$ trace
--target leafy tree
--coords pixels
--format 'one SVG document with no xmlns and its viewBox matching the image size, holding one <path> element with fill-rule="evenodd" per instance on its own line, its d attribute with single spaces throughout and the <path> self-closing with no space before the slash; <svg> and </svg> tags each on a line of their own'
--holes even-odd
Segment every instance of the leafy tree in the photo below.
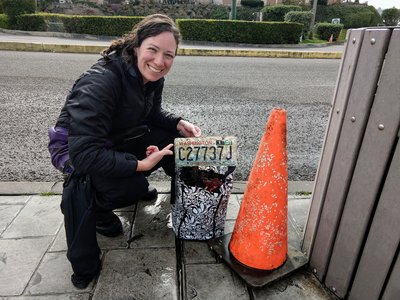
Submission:
<svg viewBox="0 0 400 300">
<path fill-rule="evenodd" d="M 282 4 L 285 5 L 306 5 L 306 1 L 304 0 L 282 0 Z"/>
<path fill-rule="evenodd" d="M 337 5 L 321 6 L 319 5 L 317 9 L 316 22 L 330 22 L 334 18 L 340 18 L 344 28 L 354 28 L 372 26 L 376 26 L 382 22 L 381 17 L 377 11 L 373 6 L 351 5 L 339 5 L 335 4 Z"/>
<path fill-rule="evenodd" d="M 229 19 L 229 8 L 226 6 L 220 5 L 216 5 L 214 6 L 213 6 L 210 12 L 209 18 L 212 19 L 220 19 L 225 20 Z"/>
<path fill-rule="evenodd" d="M 251 7 L 241 6 L 237 8 L 237 20 L 240 20 L 253 21 L 257 12 L 259 12 L 259 7 Z"/>
<path fill-rule="evenodd" d="M 4 14 L 0 13 L 0 28 L 8 29 L 9 25 L 8 24 L 8 16 Z"/>
<path fill-rule="evenodd" d="M 269 5 L 271 6 L 266 6 L 260 11 L 264 13 L 263 17 L 264 21 L 284 21 L 284 18 L 286 14 L 290 11 L 302 11 L 302 9 L 300 6 L 290 5 Z"/>
<path fill-rule="evenodd" d="M 311 22 L 313 16 L 313 12 L 311 11 L 289 11 L 285 16 L 285 22 L 294 22 L 303 24 L 303 30 L 302 34 L 304 38 L 308 38 L 309 36 L 309 30 Z"/>
<path fill-rule="evenodd" d="M 383 10 L 382 14 L 382 18 L 384 22 L 385 25 L 390 26 L 396 26 L 400 21 L 400 10 L 395 8 L 389 8 L 391 9 L 387 9 Z"/>
<path fill-rule="evenodd" d="M 254 7 L 259 8 L 257 7 L 262 7 L 264 6 L 264 2 L 260 0 L 241 0 L 241 5 L 247 7 Z"/>
<path fill-rule="evenodd" d="M 9 20 L 9 25 L 11 29 L 16 28 L 17 24 L 17 16 L 24 14 L 34 13 L 35 11 L 35 0 L 2 0 L 1 5 L 2 3 L 2 8 L 5 14 L 8 16 Z"/>
</svg>

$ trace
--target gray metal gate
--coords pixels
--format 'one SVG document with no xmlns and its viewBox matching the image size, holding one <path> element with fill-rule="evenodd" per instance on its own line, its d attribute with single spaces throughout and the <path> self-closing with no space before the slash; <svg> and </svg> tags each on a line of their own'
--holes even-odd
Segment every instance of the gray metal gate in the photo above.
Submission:
<svg viewBox="0 0 400 300">
<path fill-rule="evenodd" d="M 348 32 L 346 45 L 337 81 L 333 103 L 316 180 L 302 249 L 308 254 L 311 268 L 320 281 L 341 298 L 358 299 L 400 299 L 400 263 L 399 252 L 400 230 L 400 152 L 399 135 L 400 113 L 400 27 L 389 28 L 353 29 Z"/>
</svg>

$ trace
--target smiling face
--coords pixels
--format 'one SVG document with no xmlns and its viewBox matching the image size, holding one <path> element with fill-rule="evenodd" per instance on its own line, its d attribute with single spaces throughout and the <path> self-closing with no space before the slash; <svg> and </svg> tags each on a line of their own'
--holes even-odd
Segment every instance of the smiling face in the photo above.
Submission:
<svg viewBox="0 0 400 300">
<path fill-rule="evenodd" d="M 163 33 L 144 39 L 140 47 L 136 48 L 137 66 L 143 78 L 144 83 L 156 81 L 163 77 L 168 73 L 172 66 L 176 51 L 177 45 L 174 35 L 170 32 L 163 32 Z"/>
</svg>

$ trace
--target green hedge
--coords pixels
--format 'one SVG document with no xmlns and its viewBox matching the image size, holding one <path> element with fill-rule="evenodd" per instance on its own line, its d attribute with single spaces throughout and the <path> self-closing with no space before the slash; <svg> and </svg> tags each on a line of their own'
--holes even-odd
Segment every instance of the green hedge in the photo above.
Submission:
<svg viewBox="0 0 400 300">
<path fill-rule="evenodd" d="M 299 42 L 299 38 L 301 34 L 303 25 L 298 23 L 270 22 L 256 22 L 242 21 L 220 20 L 179 19 L 177 19 L 176 22 L 181 31 L 183 40 L 209 41 L 214 42 L 227 42 L 244 43 L 267 44 L 295 44 Z"/>
<path fill-rule="evenodd" d="M 183 39 L 190 40 L 224 42 L 254 43 L 261 44 L 293 44 L 298 43 L 303 27 L 301 23 L 283 22 L 259 22 L 236 20 L 238 21 L 224 20 L 190 19 L 177 19 L 176 22 L 181 30 Z M 23 15 L 18 17 L 18 25 L 20 30 L 31 30 L 44 31 L 49 30 L 49 23 L 62 23 L 64 32 L 83 34 L 87 34 L 109 36 L 121 36 L 129 32 L 136 23 L 143 19 L 143 17 L 130 17 L 124 16 L 116 17 L 94 16 L 76 16 L 57 14 L 40 13 Z"/>
<path fill-rule="evenodd" d="M 328 41 L 333 34 L 333 41 L 337 41 L 339 39 L 340 33 L 343 28 L 342 24 L 322 23 L 317 23 L 314 27 L 315 32 L 321 40 L 325 40 Z"/>
<path fill-rule="evenodd" d="M 47 31 L 48 28 L 46 20 L 42 15 L 36 14 L 24 14 L 26 15 L 21 15 L 16 17 L 16 24 L 17 29 L 27 31 Z"/>
<path fill-rule="evenodd" d="M 40 13 L 35 14 L 27 14 L 21 15 L 17 17 L 17 29 L 21 30 L 32 31 L 53 31 L 64 32 L 63 20 L 69 16 L 62 14 Z"/>
<path fill-rule="evenodd" d="M 117 17 L 109 16 L 111 17 L 101 16 L 69 16 L 63 20 L 65 30 L 70 33 L 87 34 L 109 36 L 121 36 L 127 33 L 132 29 L 134 25 L 140 22 L 144 18 L 135 16 L 136 17 L 121 16 Z"/>
<path fill-rule="evenodd" d="M 27 14 L 21 15 L 17 17 L 17 25 L 18 29 L 22 30 L 31 31 L 50 31 L 65 32 L 64 25 L 64 19 L 68 18 L 68 15 L 61 14 L 43 13 L 39 13 L 35 14 Z"/>
<path fill-rule="evenodd" d="M 284 18 L 286 14 L 290 11 L 302 11 L 302 10 L 301 6 L 293 5 L 272 5 L 270 6 L 266 6 L 260 11 L 263 12 L 263 20 L 268 21 L 284 21 Z"/>
<path fill-rule="evenodd" d="M 112 16 L 81 16 L 57 14 L 39 13 L 41 14 L 29 14 L 18 16 L 18 29 L 22 30 L 39 31 L 49 31 L 51 26 L 57 26 L 53 24 L 61 24 L 60 28 L 53 28 L 53 31 L 64 31 L 69 33 L 86 34 L 108 36 L 121 36 L 129 32 L 135 24 L 141 21 L 144 17 Z"/>
<path fill-rule="evenodd" d="M 66 17 L 66 15 L 64 14 L 41 13 L 39 14 L 44 17 L 46 21 L 47 25 L 47 31 L 58 32 L 65 32 L 64 23 L 63 21 Z"/>
<path fill-rule="evenodd" d="M 8 17 L 6 14 L 0 14 L 0 28 L 7 29 L 9 28 Z"/>
</svg>

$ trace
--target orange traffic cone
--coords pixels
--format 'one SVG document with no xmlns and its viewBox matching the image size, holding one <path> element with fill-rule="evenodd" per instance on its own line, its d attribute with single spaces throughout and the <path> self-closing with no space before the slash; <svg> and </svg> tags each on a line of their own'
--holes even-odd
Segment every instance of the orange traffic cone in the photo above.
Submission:
<svg viewBox="0 0 400 300">
<path fill-rule="evenodd" d="M 229 245 L 230 252 L 239 262 L 249 267 L 265 270 L 271 270 L 279 267 L 285 262 L 287 253 L 287 195 L 288 191 L 286 139 L 286 111 L 282 109 L 274 109 L 271 113 L 252 168 Z"/>
</svg>

